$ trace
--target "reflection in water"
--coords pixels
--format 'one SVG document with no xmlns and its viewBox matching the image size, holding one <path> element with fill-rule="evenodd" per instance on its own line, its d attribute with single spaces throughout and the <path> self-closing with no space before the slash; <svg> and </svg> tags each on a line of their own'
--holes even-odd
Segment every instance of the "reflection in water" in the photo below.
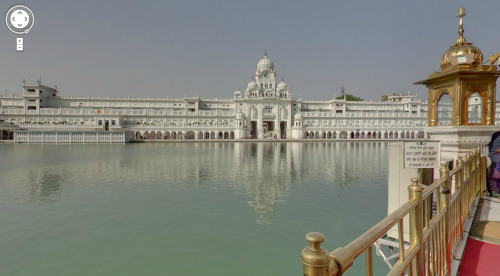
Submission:
<svg viewBox="0 0 500 276">
<path fill-rule="evenodd" d="M 7 173 L 3 181 L 26 183 L 30 199 L 42 201 L 55 201 L 60 199 L 62 186 L 73 185 L 106 192 L 125 190 L 137 192 L 146 190 L 173 191 L 185 191 L 229 187 L 239 194 L 243 193 L 248 196 L 248 203 L 257 213 L 256 223 L 269 224 L 273 222 L 277 205 L 287 199 L 291 185 L 309 185 L 319 182 L 326 187 L 337 187 L 358 185 L 359 180 L 369 178 L 371 172 L 378 169 L 387 159 L 386 142 L 336 142 L 284 143 L 277 142 L 265 143 L 176 143 L 154 144 L 133 144 L 122 146 L 86 145 L 81 147 L 75 146 L 69 150 L 63 146 L 43 147 L 39 157 L 44 160 L 45 167 L 36 167 L 23 171 L 19 170 Z M 49 159 L 53 151 L 65 150 L 64 159 Z M 28 156 L 35 160 L 34 151 L 30 150 Z M 30 145 L 28 149 L 32 149 L 41 145 Z M 339 188 L 337 196 L 344 190 Z"/>
<path fill-rule="evenodd" d="M 292 274 L 300 270 L 300 262 L 290 263 L 305 245 L 304 234 L 310 231 L 320 231 L 328 235 L 325 247 L 330 248 L 347 243 L 386 216 L 387 196 L 387 144 L 379 142 L 326 142 L 322 140 L 307 143 L 245 142 L 109 144 L 105 145 L 80 144 L 66 145 L 6 144 L 0 145 L 0 241 L 3 249 L 0 254 L 0 275 L 58 275 L 59 270 L 75 276 L 94 275 L 194 275 L 198 274 L 231 275 L 236 271 L 244 271 L 249 275 L 271 275 Z M 193 256 L 204 256 L 193 263 Z M 363 273 L 355 270 L 353 275 Z"/>
<path fill-rule="evenodd" d="M 288 190 L 292 180 L 291 176 L 295 174 L 292 166 L 293 160 L 289 158 L 285 148 L 285 144 L 279 143 L 260 143 L 258 144 L 237 144 L 243 149 L 234 151 L 239 153 L 238 159 L 235 163 L 235 168 L 238 174 L 234 175 L 234 183 L 243 182 L 245 187 L 246 192 L 250 197 L 249 205 L 253 207 L 258 216 L 257 223 L 262 224 L 268 224 L 273 221 L 275 209 L 275 204 L 279 201 L 284 199 L 288 194 Z"/>
<path fill-rule="evenodd" d="M 62 178 L 54 169 L 43 168 L 38 170 L 32 170 L 28 171 L 29 179 L 30 180 L 28 184 L 27 192 L 30 196 L 30 200 L 49 202 L 56 201 L 60 199 L 60 190 L 61 186 Z"/>
</svg>

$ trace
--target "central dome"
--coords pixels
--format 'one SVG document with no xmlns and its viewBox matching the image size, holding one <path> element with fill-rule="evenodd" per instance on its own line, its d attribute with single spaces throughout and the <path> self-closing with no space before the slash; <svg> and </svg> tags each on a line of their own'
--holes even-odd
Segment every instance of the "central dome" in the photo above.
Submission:
<svg viewBox="0 0 500 276">
<path fill-rule="evenodd" d="M 265 55 L 264 58 L 259 61 L 257 66 L 257 70 L 260 72 L 267 71 L 265 70 L 272 71 L 274 70 L 274 65 L 272 61 Z"/>
</svg>

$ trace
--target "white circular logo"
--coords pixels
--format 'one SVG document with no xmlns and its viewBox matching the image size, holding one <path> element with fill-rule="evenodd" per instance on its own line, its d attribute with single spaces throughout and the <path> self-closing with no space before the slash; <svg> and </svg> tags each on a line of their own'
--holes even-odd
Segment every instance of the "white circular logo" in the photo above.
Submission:
<svg viewBox="0 0 500 276">
<path fill-rule="evenodd" d="M 27 7 L 23 5 L 18 5 L 11 7 L 8 11 L 6 15 L 6 24 L 10 31 L 17 34 L 21 34 L 28 33 L 33 26 L 34 20 L 34 16 L 32 11 Z"/>
</svg>

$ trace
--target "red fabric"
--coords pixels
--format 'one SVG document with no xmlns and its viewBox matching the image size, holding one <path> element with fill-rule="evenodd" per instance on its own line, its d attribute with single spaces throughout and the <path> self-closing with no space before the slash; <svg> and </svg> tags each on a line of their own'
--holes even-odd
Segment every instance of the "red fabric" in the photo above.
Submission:
<svg viewBox="0 0 500 276">
<path fill-rule="evenodd" d="M 500 275 L 498 264 L 500 261 L 500 245 L 485 242 L 473 239 L 468 239 L 466 247 L 465 252 L 460 268 L 459 276 L 490 276 L 488 275 L 496 276 Z"/>
</svg>

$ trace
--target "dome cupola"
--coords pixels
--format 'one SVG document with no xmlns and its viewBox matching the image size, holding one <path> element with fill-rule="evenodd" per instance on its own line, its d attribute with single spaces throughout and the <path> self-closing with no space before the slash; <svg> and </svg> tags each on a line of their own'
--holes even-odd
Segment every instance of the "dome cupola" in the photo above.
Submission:
<svg viewBox="0 0 500 276">
<path fill-rule="evenodd" d="M 288 89 L 288 87 L 284 81 L 282 80 L 277 86 L 277 91 L 286 90 Z"/>
<path fill-rule="evenodd" d="M 249 90 L 253 89 L 258 88 L 258 84 L 253 80 L 251 80 L 248 85 L 247 90 Z"/>
<path fill-rule="evenodd" d="M 465 12 L 465 8 L 461 7 L 458 11 L 457 15 L 460 19 L 459 20 L 459 37 L 454 45 L 449 48 L 444 54 L 440 62 L 441 70 L 455 65 L 468 65 L 472 67 L 477 67 L 482 65 L 483 61 L 483 55 L 480 49 L 467 41 L 463 35 L 464 31 L 463 26 L 463 18 L 466 14 Z"/>
<path fill-rule="evenodd" d="M 258 72 L 269 71 L 274 71 L 274 65 L 272 61 L 267 57 L 267 52 L 266 50 L 264 58 L 259 61 L 257 66 L 257 70 Z"/>
</svg>

